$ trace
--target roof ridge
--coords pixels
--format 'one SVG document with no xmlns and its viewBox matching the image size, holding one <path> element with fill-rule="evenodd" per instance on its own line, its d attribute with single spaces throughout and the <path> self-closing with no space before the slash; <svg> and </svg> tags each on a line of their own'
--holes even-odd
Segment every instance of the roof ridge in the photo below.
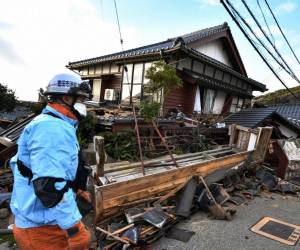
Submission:
<svg viewBox="0 0 300 250">
<path fill-rule="evenodd" d="M 154 46 L 162 44 L 169 42 L 172 42 L 173 40 L 168 39 L 160 42 L 159 42 L 142 46 L 122 51 L 114 52 L 116 53 L 107 54 L 100 56 L 95 57 L 82 60 L 81 60 L 70 62 L 68 63 L 75 63 L 87 61 L 103 58 L 101 57 L 108 57 L 116 55 L 125 53 L 129 53 L 136 50 L 146 48 L 150 46 Z"/>
<path fill-rule="evenodd" d="M 212 30 L 224 28 L 228 28 L 228 26 L 227 22 L 222 23 L 224 24 L 217 25 L 210 27 L 201 29 L 188 33 L 175 37 L 171 38 L 172 39 L 176 39 L 178 37 L 183 37 L 187 38 L 186 37 L 194 35 L 200 32 L 203 32 L 208 30 Z"/>
<path fill-rule="evenodd" d="M 182 37 L 186 39 L 187 39 L 193 35 L 196 35 L 197 33 L 201 34 L 201 32 L 205 32 L 211 30 L 215 30 L 223 28 L 227 29 L 228 28 L 230 27 L 228 25 L 225 21 L 223 24 L 210 27 L 202 29 L 189 33 L 182 35 L 177 36 L 172 38 L 169 38 L 160 42 L 148 44 L 148 45 L 137 47 L 130 49 L 122 51 L 114 52 L 116 53 L 106 54 L 104 55 L 77 61 L 69 62 L 69 67 L 71 63 L 72 64 L 83 63 L 95 60 L 99 60 L 106 57 L 111 57 L 124 54 L 133 52 L 139 50 L 145 49 L 150 47 L 154 47 L 162 44 L 166 44 L 172 42 L 174 42 L 177 38 Z M 206 35 L 207 36 L 212 35 L 210 34 Z M 194 38 L 193 42 L 195 40 Z M 170 46 L 173 47 L 173 45 Z"/>
</svg>

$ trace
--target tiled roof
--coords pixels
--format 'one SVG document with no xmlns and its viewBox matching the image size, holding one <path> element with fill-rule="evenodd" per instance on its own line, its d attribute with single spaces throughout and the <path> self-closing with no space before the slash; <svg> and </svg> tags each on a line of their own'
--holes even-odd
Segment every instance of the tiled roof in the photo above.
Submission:
<svg viewBox="0 0 300 250">
<path fill-rule="evenodd" d="M 176 44 L 175 43 L 176 39 L 181 37 L 186 45 L 200 39 L 206 38 L 218 33 L 225 31 L 229 28 L 226 22 L 224 24 L 204 29 L 194 32 L 186 34 L 181 36 L 168 39 L 162 42 L 157 43 L 120 52 L 115 53 L 98 57 L 78 61 L 69 63 L 68 67 L 75 67 L 107 61 L 113 60 L 117 60 L 133 56 L 143 55 L 150 54 L 155 52 L 159 52 L 163 49 L 164 50 L 173 48 Z"/>
<path fill-rule="evenodd" d="M 300 127 L 300 103 L 296 104 L 279 104 L 271 106 L 271 107 L 276 109 L 276 112 L 280 114 L 290 121 L 299 127 Z"/>
<path fill-rule="evenodd" d="M 256 108 L 252 109 L 245 109 L 239 112 L 229 115 L 228 117 L 224 119 L 224 124 L 225 122 L 226 126 L 233 124 L 237 124 L 250 128 L 255 128 L 257 125 L 268 117 L 272 115 L 276 110 L 275 108 Z"/>
<path fill-rule="evenodd" d="M 278 112 L 276 107 L 268 107 L 266 108 L 259 108 L 245 109 L 239 112 L 230 115 L 224 119 L 224 123 L 225 123 L 227 127 L 232 124 L 237 124 L 250 128 L 254 128 L 261 125 L 260 123 L 264 122 L 267 118 L 272 117 L 273 120 L 282 122 L 292 129 L 298 133 L 300 133 L 300 126 L 299 126 Z"/>
</svg>

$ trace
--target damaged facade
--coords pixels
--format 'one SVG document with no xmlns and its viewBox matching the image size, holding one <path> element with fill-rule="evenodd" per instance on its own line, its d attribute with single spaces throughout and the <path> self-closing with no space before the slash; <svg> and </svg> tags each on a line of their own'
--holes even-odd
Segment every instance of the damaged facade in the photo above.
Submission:
<svg viewBox="0 0 300 250">
<path fill-rule="evenodd" d="M 180 106 L 184 114 L 191 115 L 194 111 L 204 114 L 226 114 L 238 111 L 242 108 L 249 106 L 253 91 L 265 92 L 266 86 L 248 77 L 242 61 L 228 25 L 225 23 L 218 26 L 208 28 L 153 44 L 125 51 L 70 63 L 66 66 L 72 70 L 78 72 L 82 78 L 90 80 L 93 90 L 93 102 L 114 102 L 118 104 L 126 104 L 144 99 L 151 98 L 163 104 L 164 113 L 173 108 Z M 173 89 L 168 95 L 158 94 L 152 97 L 147 97 L 142 88 L 148 83 L 145 73 L 152 63 L 161 59 L 175 67 L 178 75 L 184 83 L 182 88 Z M 124 65 L 126 65 L 128 72 L 124 74 Z"/>
</svg>

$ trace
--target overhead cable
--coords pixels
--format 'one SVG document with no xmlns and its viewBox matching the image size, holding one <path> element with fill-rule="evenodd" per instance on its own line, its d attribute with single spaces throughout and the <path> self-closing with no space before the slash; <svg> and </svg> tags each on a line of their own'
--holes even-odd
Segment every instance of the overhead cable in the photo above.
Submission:
<svg viewBox="0 0 300 250">
<path fill-rule="evenodd" d="M 260 44 L 268 53 L 288 74 L 292 74 L 291 73 L 287 67 L 281 63 L 269 49 L 265 44 L 258 36 L 247 22 L 244 17 L 242 17 L 240 13 L 236 10 L 230 2 L 229 1 L 229 6 L 233 12 L 234 16 L 238 16 L 238 17 L 249 30 Z M 255 43 L 253 40 L 252 41 Z"/>
<path fill-rule="evenodd" d="M 291 77 L 295 79 L 299 84 L 300 82 L 300 81 L 295 74 L 291 68 L 282 56 L 280 52 L 278 50 L 276 46 L 272 42 L 268 36 L 265 31 L 261 26 L 259 22 L 249 7 L 245 0 L 242 0 L 242 2 L 249 13 L 254 20 L 257 25 L 258 26 L 260 30 L 271 45 L 284 64 L 285 64 L 288 69 L 289 69 Z"/>
<path fill-rule="evenodd" d="M 261 1 L 257 0 L 257 4 L 259 7 L 261 13 L 264 20 L 264 22 L 268 30 L 270 35 L 271 35 L 273 43 L 274 45 L 275 43 L 275 39 L 271 31 L 267 21 L 264 13 L 260 4 L 260 2 Z"/>
<path fill-rule="evenodd" d="M 265 0 L 265 2 L 274 19 L 278 28 L 280 31 L 285 40 L 294 56 L 298 63 L 300 64 L 300 62 L 294 51 L 291 46 L 283 32 L 273 12 L 267 1 L 268 0 Z"/>
<path fill-rule="evenodd" d="M 226 0 L 226 4 L 224 0 L 220 0 L 225 9 L 232 18 L 234 22 L 235 22 L 246 38 L 250 43 L 258 54 L 275 76 L 288 91 L 292 96 L 299 100 L 300 100 L 290 89 L 283 81 L 275 71 L 273 68 L 262 54 L 257 48 L 248 34 L 243 28 L 240 24 L 227 5 L 228 4 L 231 8 L 235 9 L 234 8 L 228 0 Z"/>
<path fill-rule="evenodd" d="M 142 151 L 140 138 L 139 131 L 138 123 L 135 109 L 134 104 L 131 97 L 132 93 L 132 86 L 131 88 L 132 78 L 130 83 L 129 81 L 128 72 L 128 69 L 126 65 L 125 64 L 125 60 L 123 63 L 123 71 L 125 72 L 128 86 L 129 94 L 129 103 L 130 101 L 132 105 L 132 109 L 135 125 L 135 130 L 137 138 L 138 148 L 141 165 L 143 176 L 145 176 L 145 170 L 143 156 Z M 115 12 L 116 12 L 117 22 L 119 32 L 120 42 L 122 50 L 123 51 L 124 51 L 123 42 L 120 25 L 118 12 L 117 7 L 116 0 L 114 0 Z M 123 78 L 123 83 L 124 81 L 124 76 Z"/>
<path fill-rule="evenodd" d="M 123 50 L 124 50 L 123 45 L 123 38 L 122 38 L 120 25 L 118 12 L 117 7 L 116 0 L 114 0 L 115 9 L 117 20 L 118 30 L 119 32 L 120 42 L 122 49 Z"/>
</svg>

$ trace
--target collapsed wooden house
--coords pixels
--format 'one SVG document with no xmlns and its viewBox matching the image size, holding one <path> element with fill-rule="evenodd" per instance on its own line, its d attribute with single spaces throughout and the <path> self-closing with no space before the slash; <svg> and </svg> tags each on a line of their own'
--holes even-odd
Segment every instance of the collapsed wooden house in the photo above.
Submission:
<svg viewBox="0 0 300 250">
<path fill-rule="evenodd" d="M 234 113 L 244 107 L 249 106 L 253 91 L 266 91 L 265 85 L 248 77 L 242 61 L 228 25 L 224 24 L 208 28 L 153 44 L 121 52 L 69 63 L 66 67 L 80 74 L 83 79 L 90 80 L 93 91 L 93 102 L 113 102 L 119 104 L 126 104 L 134 102 L 138 102 L 142 99 L 153 99 L 162 104 L 164 113 L 173 108 L 180 106 L 185 114 L 190 115 L 195 111 L 202 114 L 223 114 Z M 167 96 L 162 93 L 153 96 L 148 96 L 143 92 L 143 88 L 149 81 L 145 76 L 148 68 L 156 61 L 162 59 L 175 67 L 178 75 L 184 83 L 182 88 L 173 89 Z M 128 70 L 128 74 L 124 74 L 124 64 Z"/>
<path fill-rule="evenodd" d="M 143 173 L 140 162 L 127 165 L 123 165 L 105 166 L 104 169 L 97 168 L 98 176 L 102 176 L 102 185 L 94 184 L 94 195 L 95 223 L 100 223 L 121 213 L 123 208 L 156 199 L 160 196 L 178 188 L 178 186 L 183 185 L 191 178 L 195 176 L 201 176 L 205 177 L 208 183 L 219 181 L 225 177 L 229 169 L 234 168 L 248 168 L 252 166 L 256 166 L 263 162 L 272 132 L 272 127 L 260 127 L 256 129 L 250 129 L 236 125 L 232 125 L 229 145 L 224 145 L 212 150 L 184 155 L 174 156 L 176 160 L 176 165 L 172 160 L 167 158 L 161 159 L 155 159 L 144 163 L 145 176 Z"/>
</svg>

